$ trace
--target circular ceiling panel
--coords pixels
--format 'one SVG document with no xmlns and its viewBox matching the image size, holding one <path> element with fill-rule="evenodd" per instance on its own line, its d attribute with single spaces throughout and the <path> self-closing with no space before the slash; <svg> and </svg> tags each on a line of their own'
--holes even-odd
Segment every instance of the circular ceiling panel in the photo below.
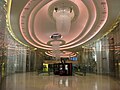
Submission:
<svg viewBox="0 0 120 90">
<path fill-rule="evenodd" d="M 58 33 L 56 23 L 57 22 L 53 17 L 54 11 L 56 11 L 60 8 L 68 8 L 66 9 L 70 10 L 70 15 L 72 11 L 73 16 L 74 14 L 73 19 L 71 19 L 71 25 L 68 34 L 64 35 L 63 35 L 60 33 L 63 37 L 59 39 L 66 42 L 60 46 L 60 50 L 72 48 L 80 45 L 86 42 L 95 36 L 101 29 L 107 20 L 108 16 L 108 10 L 107 1 L 105 0 L 97 0 L 97 2 L 96 2 L 92 0 L 87 1 L 77 0 L 30 0 L 24 7 L 20 15 L 20 30 L 22 34 L 22 35 L 27 42 L 36 47 L 39 48 L 50 50 L 51 50 L 51 45 L 47 43 L 50 42 L 52 40 L 50 36 L 51 36 L 54 34 Z M 64 18 L 62 24 L 62 25 L 66 25 L 68 24 L 64 24 Z M 66 11 L 62 9 L 62 13 L 64 13 Z"/>
</svg>

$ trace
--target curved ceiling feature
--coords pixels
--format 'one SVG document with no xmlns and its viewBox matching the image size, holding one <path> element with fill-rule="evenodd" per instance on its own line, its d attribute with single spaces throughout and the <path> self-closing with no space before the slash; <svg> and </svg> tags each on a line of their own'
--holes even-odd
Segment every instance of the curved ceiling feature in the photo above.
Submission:
<svg viewBox="0 0 120 90">
<path fill-rule="evenodd" d="M 26 45 L 26 42 L 34 47 L 47 50 L 52 50 L 51 47 L 52 47 L 50 43 L 54 40 L 50 37 L 53 35 L 59 34 L 59 35 L 63 36 L 57 40 L 62 41 L 63 44 L 60 45 L 60 50 L 69 49 L 74 48 L 81 45 L 85 43 L 91 39 L 95 37 L 95 35 L 99 34 L 100 31 L 106 31 L 102 28 L 107 28 L 112 24 L 107 21 L 109 21 L 114 19 L 120 14 L 119 12 L 119 8 L 118 10 L 119 5 L 116 5 L 116 7 L 113 7 L 113 2 L 116 4 L 120 2 L 119 0 L 114 1 L 110 0 L 64 0 L 27 0 L 21 1 L 17 0 L 13 0 L 13 4 L 11 10 L 11 22 L 14 22 L 14 23 L 12 23 L 12 27 L 13 31 L 18 39 L 20 39 L 24 44 L 24 41 Z M 67 11 L 67 13 L 66 15 L 73 15 L 71 20 L 70 23 L 71 24 L 70 29 L 67 34 L 64 34 L 57 31 L 57 27 L 56 24 L 57 22 L 54 15 L 56 14 L 57 10 L 62 10 L 61 15 Z M 18 8 L 12 8 L 15 7 L 16 3 L 20 3 Z M 17 24 L 19 19 L 19 26 L 16 25 L 16 28 L 14 24 L 16 22 Z M 13 18 L 12 13 L 15 15 L 16 15 L 16 19 Z M 66 23 L 62 22 L 63 24 L 67 25 Z M 61 16 L 61 17 L 65 16 L 65 15 Z M 111 12 L 108 11 L 111 10 Z"/>
<path fill-rule="evenodd" d="M 52 40 L 51 39 L 50 36 L 55 33 L 57 33 L 55 21 L 48 14 L 54 11 L 49 9 L 52 4 L 55 6 L 55 5 L 55 4 L 59 4 L 57 6 L 62 3 L 63 4 L 65 4 L 64 8 L 68 2 L 68 6 L 71 6 L 71 8 L 77 7 L 79 12 L 76 12 L 78 16 L 74 22 L 71 22 L 71 27 L 70 31 L 68 35 L 63 35 L 63 37 L 62 39 L 67 43 L 64 45 L 60 46 L 61 48 L 59 49 L 67 49 L 72 48 L 79 45 L 83 44 L 99 32 L 99 31 L 105 23 L 107 19 L 108 15 L 108 8 L 106 0 L 98 0 L 99 4 L 94 2 L 95 1 L 90 0 L 86 2 L 79 0 L 73 0 L 75 1 L 69 0 L 50 0 L 46 2 L 46 0 L 43 0 L 36 4 L 35 3 L 37 0 L 33 2 L 33 0 L 30 0 L 25 6 L 22 11 L 20 17 L 20 29 L 23 36 L 27 42 L 38 48 L 41 48 L 51 50 L 51 46 L 46 43 Z M 97 4 L 97 8 L 96 5 L 96 3 Z M 92 32 L 92 34 L 89 33 Z M 59 3 L 57 3 L 58 1 Z M 89 2 L 89 6 L 88 4 Z M 70 4 L 72 5 L 69 5 Z M 98 11 L 100 12 L 97 12 Z M 104 14 L 101 14 L 102 13 Z M 100 21 L 97 21 L 98 20 Z M 95 26 L 97 27 L 94 27 Z"/>
<path fill-rule="evenodd" d="M 68 51 L 61 51 L 60 53 L 60 57 L 66 57 L 67 58 L 74 57 L 78 54 Z M 53 56 L 53 52 L 52 51 L 48 51 L 44 53 L 49 56 Z"/>
</svg>

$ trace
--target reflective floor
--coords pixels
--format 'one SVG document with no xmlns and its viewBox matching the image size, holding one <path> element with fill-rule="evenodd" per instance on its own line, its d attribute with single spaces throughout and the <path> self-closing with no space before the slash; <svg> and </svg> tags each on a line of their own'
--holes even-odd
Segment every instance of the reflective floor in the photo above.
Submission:
<svg viewBox="0 0 120 90">
<path fill-rule="evenodd" d="M 96 75 L 92 75 L 90 74 L 86 76 L 52 76 L 54 75 L 50 76 L 44 76 L 38 75 L 35 73 L 26 73 L 22 74 L 15 74 L 7 77 L 3 82 L 1 88 L 0 86 L 0 90 L 120 90 L 120 83 L 117 82 L 119 81 L 116 81 L 111 78 L 106 76 Z"/>
</svg>

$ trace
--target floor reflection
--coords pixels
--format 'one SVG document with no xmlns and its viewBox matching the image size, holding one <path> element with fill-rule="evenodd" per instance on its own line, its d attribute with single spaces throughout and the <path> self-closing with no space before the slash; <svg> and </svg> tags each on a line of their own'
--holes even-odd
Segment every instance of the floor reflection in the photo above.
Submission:
<svg viewBox="0 0 120 90">
<path fill-rule="evenodd" d="M 35 73 L 26 73 L 22 74 L 17 74 L 6 77 L 6 79 L 4 79 L 0 88 L 0 90 L 120 90 L 120 85 L 116 82 L 118 81 L 116 81 L 111 78 L 106 76 L 96 75 L 79 76 L 40 76 Z"/>
</svg>

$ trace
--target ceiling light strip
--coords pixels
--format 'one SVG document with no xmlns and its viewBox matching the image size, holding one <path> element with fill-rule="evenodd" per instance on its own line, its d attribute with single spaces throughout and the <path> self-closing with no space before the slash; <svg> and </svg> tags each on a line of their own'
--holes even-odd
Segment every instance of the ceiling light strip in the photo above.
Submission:
<svg viewBox="0 0 120 90">
<path fill-rule="evenodd" d="M 22 35 L 27 42 L 36 47 L 39 48 L 50 50 L 51 50 L 51 48 L 47 48 L 43 46 L 39 46 L 35 44 L 28 39 L 24 33 L 24 30 L 22 28 L 22 23 L 21 25 L 22 21 L 22 16 L 23 16 L 25 11 L 23 10 L 25 9 L 23 9 L 20 15 L 20 30 L 22 34 Z M 40 2 L 40 3 L 44 3 L 44 0 Z M 27 7 L 27 4 L 24 6 Z M 30 2 L 29 0 L 28 3 Z M 43 6 L 44 6 L 44 5 L 43 4 Z"/>
<path fill-rule="evenodd" d="M 10 21 L 10 14 L 11 8 L 12 0 L 8 0 L 10 1 L 7 1 L 8 6 L 7 11 L 6 20 L 7 28 L 12 37 L 18 42 L 23 45 L 27 47 L 29 47 L 29 46 L 25 44 L 16 38 L 15 34 L 13 33 Z"/>
<path fill-rule="evenodd" d="M 97 16 L 96 8 L 94 2 L 92 0 L 91 3 L 92 3 L 94 9 L 93 12 L 94 12 L 94 18 L 93 21 L 91 22 L 91 24 L 88 29 L 85 33 L 86 33 L 79 38 L 79 39 L 77 39 L 76 41 L 70 43 L 71 44 L 64 45 L 60 47 L 63 48 L 67 49 L 68 47 L 71 47 L 70 45 L 72 45 L 72 47 L 77 47 L 72 44 L 74 44 L 78 42 L 88 34 L 93 26 L 96 20 Z M 77 46 L 80 45 L 81 43 L 80 44 L 77 44 Z M 68 45 L 69 45 L 69 46 Z M 66 48 L 65 47 L 66 47 Z"/>
<path fill-rule="evenodd" d="M 104 20 L 100 27 L 98 29 L 91 37 L 87 39 L 82 42 L 78 43 L 79 44 L 74 45 L 64 48 L 61 49 L 67 49 L 71 48 L 76 47 L 90 40 L 91 39 L 99 32 L 106 22 L 108 17 L 108 7 L 107 2 L 108 1 L 104 0 L 106 3 L 105 7 L 107 11 L 106 10 L 106 15 Z"/>
<path fill-rule="evenodd" d="M 34 42 L 36 42 L 38 44 L 47 48 L 51 48 L 52 47 L 45 44 L 41 43 L 43 42 L 36 41 L 39 40 L 36 36 L 35 39 L 33 35 L 32 29 L 35 30 L 32 28 L 33 24 L 34 23 L 29 23 L 33 21 L 31 21 L 34 14 L 35 10 L 32 10 L 30 16 L 29 15 L 28 26 L 28 31 L 30 35 Z M 36 5 L 35 9 L 38 8 L 40 8 L 41 4 L 41 3 L 37 5 Z M 44 7 L 43 5 L 41 8 Z M 48 3 L 48 2 L 47 1 L 47 3 Z M 36 15 L 36 14 L 35 13 L 35 15 Z M 37 38 L 37 39 L 36 40 L 36 38 Z"/>
</svg>

